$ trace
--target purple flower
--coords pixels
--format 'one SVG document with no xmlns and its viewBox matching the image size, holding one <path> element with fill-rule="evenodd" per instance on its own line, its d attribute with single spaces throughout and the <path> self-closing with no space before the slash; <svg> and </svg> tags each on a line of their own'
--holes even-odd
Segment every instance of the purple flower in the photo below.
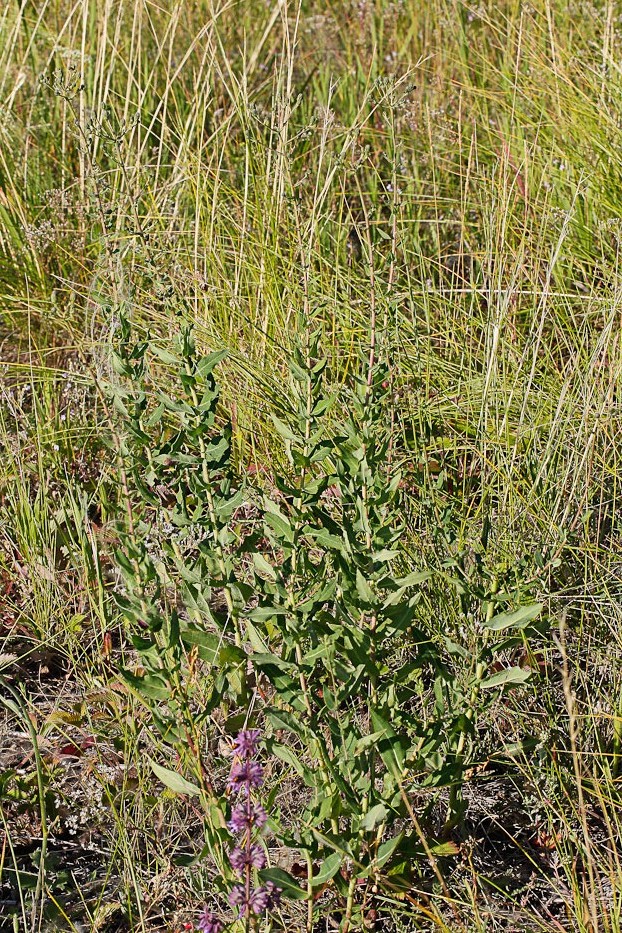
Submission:
<svg viewBox="0 0 622 933">
<path fill-rule="evenodd" d="M 270 897 L 266 888 L 262 887 L 253 890 L 251 893 L 249 907 L 254 914 L 259 915 L 265 912 L 268 908 Z"/>
<path fill-rule="evenodd" d="M 240 875 L 243 873 L 245 867 L 248 863 L 247 858 L 247 853 L 239 847 L 234 847 L 230 853 L 229 858 L 230 863 L 235 872 Z"/>
<path fill-rule="evenodd" d="M 229 857 L 231 865 L 236 873 L 242 875 L 246 867 L 253 867 L 259 869 L 265 868 L 266 862 L 266 858 L 264 850 L 260 845 L 251 845 L 244 848 L 236 847 L 232 850 Z"/>
<path fill-rule="evenodd" d="M 265 809 L 261 805 L 255 804 L 253 811 L 253 821 L 255 825 L 259 828 L 264 826 L 268 819 L 268 815 Z"/>
<path fill-rule="evenodd" d="M 251 866 L 259 870 L 265 868 L 266 864 L 266 855 L 262 845 L 252 845 L 249 850 L 248 855 Z"/>
<path fill-rule="evenodd" d="M 268 900 L 267 909 L 271 910 L 279 905 L 282 891 L 276 884 L 268 880 L 265 885 L 265 889 L 268 895 Z"/>
<path fill-rule="evenodd" d="M 241 834 L 250 828 L 252 822 L 253 810 L 249 811 L 246 806 L 242 806 L 238 805 L 232 809 L 230 818 L 227 825 L 231 833 L 235 835 Z"/>
<path fill-rule="evenodd" d="M 231 906 L 238 909 L 239 916 L 249 918 L 251 914 L 260 915 L 278 904 L 280 891 L 271 881 L 262 887 L 250 888 L 254 872 L 265 868 L 267 860 L 263 846 L 252 840 L 257 837 L 255 827 L 260 830 L 269 818 L 264 808 L 254 800 L 253 790 L 261 787 L 264 779 L 264 769 L 256 759 L 261 732 L 257 729 L 241 730 L 232 744 L 234 759 L 231 767 L 227 789 L 229 793 L 243 794 L 243 800 L 232 807 L 228 827 L 232 835 L 241 837 L 231 850 L 229 856 L 231 867 L 243 883 L 234 884 L 228 899 Z"/>
<path fill-rule="evenodd" d="M 200 917 L 196 928 L 203 933 L 222 933 L 224 926 L 223 921 L 217 917 L 206 907 Z"/>
<path fill-rule="evenodd" d="M 229 904 L 233 907 L 238 907 L 242 908 L 246 903 L 246 891 L 243 885 L 238 884 L 232 888 L 228 898 Z"/>
<path fill-rule="evenodd" d="M 232 907 L 238 907 L 241 915 L 246 915 L 251 912 L 258 916 L 277 904 L 279 891 L 272 883 L 268 882 L 266 886 L 257 888 L 251 890 L 248 899 L 244 885 L 235 885 L 229 896 L 229 902 Z"/>
<path fill-rule="evenodd" d="M 248 760 L 234 762 L 230 772 L 228 788 L 230 791 L 237 792 L 245 789 L 247 793 L 250 788 L 259 788 L 263 782 L 263 768 L 261 764 L 257 762 Z"/>
<path fill-rule="evenodd" d="M 267 881 L 265 886 L 254 890 L 251 894 L 251 901 L 250 906 L 252 911 L 256 914 L 260 914 L 267 910 L 271 910 L 277 907 L 280 902 L 281 889 L 276 886 L 272 881 Z"/>
<path fill-rule="evenodd" d="M 259 729 L 251 729 L 249 730 L 241 730 L 233 742 L 233 751 L 236 756 L 240 758 L 247 759 L 254 757 L 257 752 L 261 733 Z"/>
<path fill-rule="evenodd" d="M 265 824 L 268 818 L 266 811 L 260 804 L 254 804 L 251 809 L 244 805 L 235 806 L 232 810 L 230 819 L 227 825 L 232 834 L 237 835 L 247 831 L 254 825 L 260 828 Z"/>
</svg>

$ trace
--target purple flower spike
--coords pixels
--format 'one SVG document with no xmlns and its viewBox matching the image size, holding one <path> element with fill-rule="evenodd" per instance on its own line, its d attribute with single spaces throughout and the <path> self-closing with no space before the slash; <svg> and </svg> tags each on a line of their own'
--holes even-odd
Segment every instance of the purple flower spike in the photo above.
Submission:
<svg viewBox="0 0 622 933">
<path fill-rule="evenodd" d="M 268 815 L 263 807 L 255 801 L 253 791 L 262 786 L 264 778 L 263 766 L 255 759 L 261 734 L 257 728 L 240 732 L 233 743 L 233 758 L 227 789 L 229 793 L 239 794 L 238 802 L 232 807 L 228 825 L 231 834 L 237 838 L 229 854 L 230 865 L 240 880 L 231 890 L 228 899 L 231 907 L 236 908 L 239 916 L 247 918 L 247 926 L 252 915 L 259 916 L 278 905 L 281 891 L 271 881 L 262 886 L 252 888 L 255 872 L 265 868 L 267 861 L 264 847 L 257 842 L 258 833 L 268 820 Z"/>
<path fill-rule="evenodd" d="M 266 866 L 266 857 L 263 848 L 259 845 L 252 845 L 243 849 L 239 847 L 235 847 L 230 854 L 230 862 L 234 870 L 241 875 L 246 867 L 253 867 L 260 870 Z"/>
<path fill-rule="evenodd" d="M 246 807 L 238 805 L 232 809 L 230 818 L 227 824 L 230 831 L 233 835 L 238 835 L 247 831 L 252 825 L 252 811 L 249 813 Z"/>
<path fill-rule="evenodd" d="M 250 810 L 246 805 L 237 805 L 232 809 L 230 818 L 227 824 L 230 831 L 233 835 L 239 835 L 247 831 L 253 826 L 260 828 L 264 826 L 267 821 L 268 816 L 264 808 L 258 804 L 253 804 Z"/>
<path fill-rule="evenodd" d="M 242 908 L 246 901 L 246 892 L 244 886 L 238 884 L 232 888 L 228 898 L 229 904 L 233 907 L 238 907 Z"/>
<path fill-rule="evenodd" d="M 200 917 L 196 928 L 203 933 L 222 933 L 224 926 L 223 921 L 217 917 L 206 907 Z"/>
<path fill-rule="evenodd" d="M 268 819 L 268 815 L 265 809 L 259 804 L 255 804 L 253 810 L 253 821 L 254 825 L 261 829 L 264 826 Z"/>
<path fill-rule="evenodd" d="M 260 887 L 251 892 L 249 907 L 254 914 L 259 915 L 265 912 L 268 908 L 270 900 L 270 896 L 266 888 Z"/>
<path fill-rule="evenodd" d="M 249 760 L 237 761 L 233 764 L 230 774 L 228 789 L 235 792 L 244 790 L 248 793 L 249 788 L 259 788 L 263 782 L 263 768 L 261 764 L 257 762 Z"/>
<path fill-rule="evenodd" d="M 248 759 L 254 757 L 257 752 L 261 733 L 259 729 L 241 730 L 234 740 L 233 745 L 234 754 L 238 757 L 244 759 Z"/>
</svg>

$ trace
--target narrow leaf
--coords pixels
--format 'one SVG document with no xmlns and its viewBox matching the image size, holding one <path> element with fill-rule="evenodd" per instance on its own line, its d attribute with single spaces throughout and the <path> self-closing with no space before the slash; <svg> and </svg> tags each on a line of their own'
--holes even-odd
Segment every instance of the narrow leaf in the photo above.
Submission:
<svg viewBox="0 0 622 933">
<path fill-rule="evenodd" d="M 488 622 L 484 622 L 484 626 L 490 630 L 495 631 L 501 631 L 510 628 L 523 628 L 530 622 L 537 618 L 542 609 L 542 604 L 538 603 L 521 607 L 515 611 L 502 613 L 495 616 Z"/>
<path fill-rule="evenodd" d="M 385 821 L 388 814 L 387 808 L 381 803 L 374 806 L 365 814 L 360 823 L 361 829 L 368 831 L 372 830 L 377 826 Z"/>
<path fill-rule="evenodd" d="M 262 881 L 271 881 L 280 889 L 284 898 L 294 900 L 302 900 L 307 899 L 308 894 L 305 890 L 301 889 L 295 879 L 288 873 L 281 869 L 276 867 L 260 870 L 259 875 Z"/>
<path fill-rule="evenodd" d="M 167 787 L 176 793 L 189 795 L 193 796 L 200 795 L 201 792 L 198 786 L 188 781 L 176 772 L 159 765 L 150 758 L 148 758 L 150 766 L 158 779 Z"/>
<path fill-rule="evenodd" d="M 282 437 L 287 440 L 295 442 L 299 440 L 298 436 L 282 421 L 275 415 L 271 413 L 271 418 L 278 433 Z"/>
<path fill-rule="evenodd" d="M 398 736 L 390 724 L 376 711 L 372 709 L 371 714 L 372 722 L 374 731 L 381 732 L 383 737 L 378 741 L 378 750 L 387 769 L 398 781 L 402 778 L 405 754 Z"/>
<path fill-rule="evenodd" d="M 403 832 L 386 841 L 379 847 L 376 862 L 379 868 L 381 867 L 387 862 L 398 847 L 404 837 L 404 833 Z"/>
<path fill-rule="evenodd" d="M 253 552 L 252 557 L 255 568 L 259 577 L 263 579 L 268 579 L 275 583 L 277 576 L 274 569 L 264 556 L 258 552 Z"/>
<path fill-rule="evenodd" d="M 356 587 L 359 595 L 364 602 L 368 604 L 374 604 L 376 600 L 375 595 L 369 584 L 365 579 L 362 573 L 357 568 L 356 575 Z"/>
<path fill-rule="evenodd" d="M 518 667 L 513 667 L 498 672 L 483 680 L 480 685 L 480 689 L 485 690 L 507 685 L 516 685 L 524 683 L 531 676 L 530 672 Z"/>
<path fill-rule="evenodd" d="M 417 571 L 411 573 L 404 577 L 396 579 L 395 582 L 399 587 L 413 586 L 426 581 L 432 576 L 432 572 L 426 571 Z"/>
<path fill-rule="evenodd" d="M 204 377 L 210 374 L 218 363 L 228 355 L 228 351 L 225 349 L 220 349 L 222 350 L 215 351 L 201 358 L 197 365 L 197 372 L 201 374 Z"/>
<path fill-rule="evenodd" d="M 313 885 L 316 887 L 325 884 L 332 879 L 339 870 L 343 861 L 343 855 L 338 852 L 334 852 L 323 861 L 318 873 L 313 876 Z"/>
</svg>

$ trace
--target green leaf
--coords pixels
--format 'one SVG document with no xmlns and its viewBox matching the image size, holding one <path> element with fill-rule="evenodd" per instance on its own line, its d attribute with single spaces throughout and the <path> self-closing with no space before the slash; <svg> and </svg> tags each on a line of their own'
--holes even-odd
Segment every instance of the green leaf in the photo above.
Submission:
<svg viewBox="0 0 622 933">
<path fill-rule="evenodd" d="M 338 852 L 334 852 L 323 860 L 322 864 L 318 872 L 313 877 L 313 886 L 316 887 L 325 884 L 333 878 L 337 873 L 342 865 L 344 856 Z"/>
<path fill-rule="evenodd" d="M 130 417 L 129 413 L 126 407 L 123 403 L 119 394 L 115 392 L 113 399 L 113 403 L 114 407 L 125 419 L 129 421 Z"/>
<path fill-rule="evenodd" d="M 245 489 L 241 489 L 237 492 L 228 498 L 223 497 L 215 501 L 214 512 L 217 517 L 223 519 L 228 519 L 236 509 L 243 504 L 246 494 Z"/>
<path fill-rule="evenodd" d="M 163 403 L 160 403 L 148 418 L 144 424 L 148 427 L 152 427 L 160 421 L 165 410 L 165 407 Z"/>
<path fill-rule="evenodd" d="M 265 622 L 277 616 L 283 616 L 288 614 L 286 608 L 275 606 L 272 607 L 268 606 L 263 607 L 258 607 L 252 610 L 248 613 L 248 617 L 259 622 Z"/>
<path fill-rule="evenodd" d="M 266 521 L 278 537 L 292 544 L 294 538 L 293 531 L 289 522 L 286 518 L 280 511 L 277 505 L 270 500 L 264 500 L 264 506 L 265 510 L 264 515 Z"/>
<path fill-rule="evenodd" d="M 170 696 L 170 690 L 164 680 L 154 674 L 145 674 L 140 676 L 120 667 L 119 672 L 121 677 L 143 700 L 146 698 L 160 700 L 168 700 Z"/>
<path fill-rule="evenodd" d="M 131 378 L 132 374 L 132 370 L 129 364 L 114 351 L 112 351 L 111 356 L 112 365 L 115 372 L 120 375 Z"/>
<path fill-rule="evenodd" d="M 468 651 L 461 645 L 455 642 L 448 637 L 445 637 L 443 640 L 446 648 L 449 653 L 456 656 L 463 658 L 468 658 Z"/>
<path fill-rule="evenodd" d="M 319 842 L 331 849 L 335 852 L 340 853 L 343 857 L 354 858 L 352 848 L 347 838 L 343 835 L 337 836 L 327 832 L 322 832 L 313 826 L 308 827 Z"/>
<path fill-rule="evenodd" d="M 371 808 L 364 816 L 361 820 L 360 825 L 361 829 L 368 831 L 372 830 L 377 826 L 385 821 L 388 814 L 387 808 L 381 802 Z"/>
<path fill-rule="evenodd" d="M 396 836 L 386 841 L 379 847 L 376 861 L 377 867 L 382 867 L 391 857 L 400 844 L 404 837 L 404 833 L 402 832 Z"/>
<path fill-rule="evenodd" d="M 271 418 L 278 433 L 282 437 L 287 440 L 297 442 L 299 438 L 288 426 L 275 415 L 271 413 Z"/>
<path fill-rule="evenodd" d="M 201 376 L 205 377 L 211 374 L 216 365 L 228 355 L 228 349 L 220 349 L 222 350 L 215 351 L 201 358 L 197 365 L 197 371 Z"/>
<path fill-rule="evenodd" d="M 480 684 L 480 689 L 484 690 L 508 685 L 516 685 L 524 683 L 531 676 L 531 672 L 518 667 L 513 667 L 498 672 L 483 680 Z"/>
<path fill-rule="evenodd" d="M 404 577 L 395 579 L 395 583 L 400 587 L 407 587 L 416 585 L 426 581 L 433 575 L 432 572 L 426 571 L 417 571 L 411 573 Z"/>
<path fill-rule="evenodd" d="M 509 628 L 513 628 L 522 629 L 530 622 L 537 618 L 543 607 L 541 603 L 537 603 L 521 607 L 515 611 L 502 613 L 495 616 L 490 620 L 483 623 L 485 627 L 492 631 L 502 631 Z"/>
<path fill-rule="evenodd" d="M 308 532 L 306 528 L 302 530 L 310 537 L 314 539 L 317 544 L 330 550 L 336 550 L 342 552 L 346 550 L 346 546 L 344 540 L 322 528 L 318 529 L 310 529 Z"/>
<path fill-rule="evenodd" d="M 231 665 L 246 666 L 247 658 L 246 653 L 242 647 L 228 642 L 223 642 L 217 657 L 217 665 L 222 666 Z"/>
<path fill-rule="evenodd" d="M 255 654 L 251 658 L 253 664 L 265 675 L 281 697 L 290 705 L 300 711 L 306 709 L 300 693 L 300 683 L 295 666 L 288 664 L 273 654 Z"/>
<path fill-rule="evenodd" d="M 383 549 L 372 554 L 372 559 L 377 562 L 387 562 L 391 561 L 397 557 L 401 553 L 397 550 Z"/>
<path fill-rule="evenodd" d="M 355 756 L 360 755 L 362 751 L 371 746 L 376 744 L 384 735 L 384 731 L 379 731 L 377 732 L 371 733 L 364 736 L 358 740 L 354 748 L 353 753 Z"/>
<path fill-rule="evenodd" d="M 174 400 L 162 391 L 158 390 L 156 394 L 167 410 L 179 413 L 183 413 L 193 415 L 193 410 L 191 406 L 184 402 L 179 400 Z"/>
<path fill-rule="evenodd" d="M 364 602 L 372 605 L 377 601 L 374 593 L 368 582 L 367 582 L 359 569 L 356 569 L 356 587 L 359 595 Z"/>
<path fill-rule="evenodd" d="M 265 640 L 264 634 L 261 634 L 248 618 L 246 618 L 245 625 L 247 636 L 253 651 L 259 654 L 264 654 L 268 653 L 269 649 L 268 643 Z"/>
<path fill-rule="evenodd" d="M 157 778 L 167 787 L 176 793 L 194 796 L 200 795 L 201 791 L 197 785 L 188 781 L 176 772 L 159 765 L 150 758 L 148 758 L 149 763 Z"/>
<path fill-rule="evenodd" d="M 290 359 L 289 364 L 290 371 L 295 380 L 303 383 L 308 381 L 309 377 L 308 373 L 296 363 Z"/>
<path fill-rule="evenodd" d="M 307 767 L 302 762 L 289 746 L 274 744 L 271 749 L 275 755 L 283 761 L 291 765 L 295 770 L 303 779 L 308 786 L 312 787 L 316 786 L 316 781 L 313 772 Z"/>
<path fill-rule="evenodd" d="M 150 348 L 152 353 L 164 363 L 178 366 L 182 363 L 178 356 L 174 354 L 162 347 L 157 346 L 156 344 L 152 343 Z"/>
<path fill-rule="evenodd" d="M 306 725 L 299 718 L 284 710 L 273 708 L 267 708 L 265 712 L 267 717 L 275 729 L 285 730 L 291 732 L 304 741 L 311 741 L 312 735 Z"/>
<path fill-rule="evenodd" d="M 294 900 L 303 900 L 307 899 L 308 895 L 307 891 L 301 889 L 295 879 L 290 874 L 279 868 L 272 867 L 259 871 L 259 876 L 262 881 L 271 881 L 280 889 L 284 898 Z"/>
<path fill-rule="evenodd" d="M 204 447 L 203 459 L 208 463 L 215 462 L 219 462 L 229 448 L 229 440 L 225 437 L 220 437 Z"/>
<path fill-rule="evenodd" d="M 258 552 L 253 552 L 252 557 L 255 568 L 260 578 L 266 578 L 275 583 L 277 577 L 275 570 L 262 554 Z"/>
<path fill-rule="evenodd" d="M 372 709 L 371 714 L 372 723 L 374 731 L 381 732 L 383 737 L 378 741 L 378 750 L 389 772 L 400 782 L 403 774 L 404 766 L 405 753 L 399 737 L 392 727 L 377 711 Z"/>
<path fill-rule="evenodd" d="M 184 644 L 191 647 L 196 646 L 199 657 L 203 660 L 209 663 L 214 663 L 223 644 L 222 636 L 196 628 L 193 626 L 189 626 L 181 632 L 181 639 Z"/>
</svg>

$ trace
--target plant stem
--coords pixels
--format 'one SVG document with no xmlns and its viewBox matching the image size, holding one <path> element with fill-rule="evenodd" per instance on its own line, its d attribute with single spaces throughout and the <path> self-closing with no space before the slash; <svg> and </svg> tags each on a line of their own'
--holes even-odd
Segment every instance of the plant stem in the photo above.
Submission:
<svg viewBox="0 0 622 933">
<path fill-rule="evenodd" d="M 460 817 L 463 803 L 462 795 L 463 791 L 462 775 L 464 760 L 464 750 L 467 736 L 467 732 L 464 728 L 460 733 L 454 761 L 455 765 L 454 776 L 449 793 L 448 811 L 444 831 L 447 832 Z M 480 659 L 476 666 L 474 678 L 465 715 L 469 723 L 473 723 L 476 713 L 476 706 L 480 691 L 480 687 L 488 664 L 485 658 L 486 638 L 487 628 L 485 628 L 484 641 L 480 655 Z M 490 598 L 487 604 L 485 619 L 487 623 L 493 618 L 495 609 L 494 599 Z M 491 587 L 491 598 L 498 592 L 498 580 L 493 580 Z"/>
</svg>

